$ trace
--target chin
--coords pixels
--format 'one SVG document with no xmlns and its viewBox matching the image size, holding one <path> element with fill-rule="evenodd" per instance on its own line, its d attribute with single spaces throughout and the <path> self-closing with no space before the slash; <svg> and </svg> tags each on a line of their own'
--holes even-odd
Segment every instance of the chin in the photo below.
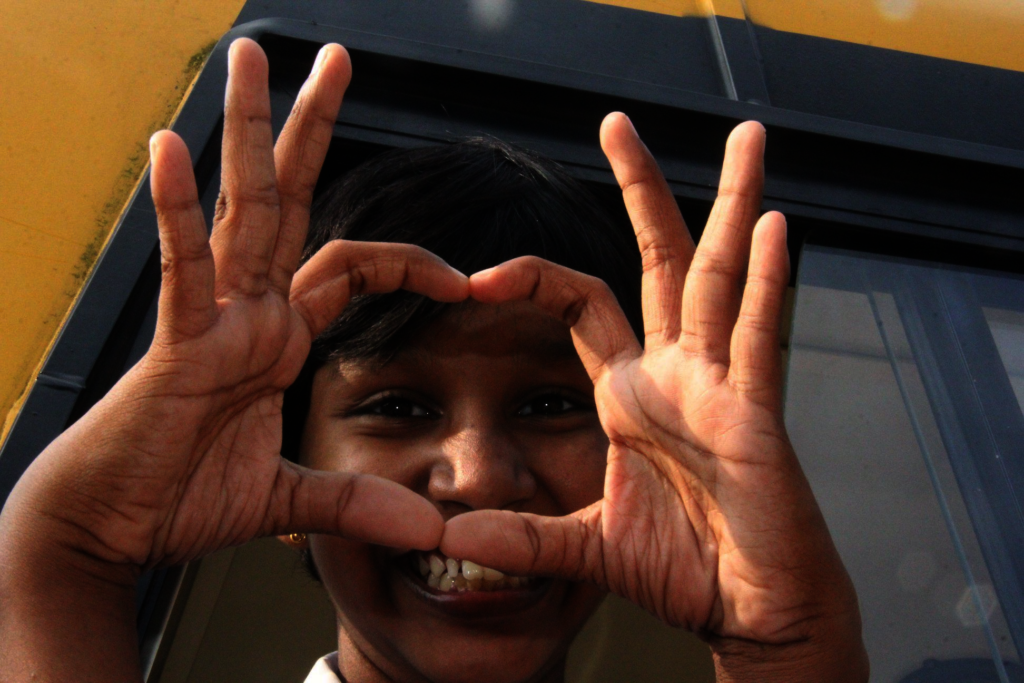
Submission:
<svg viewBox="0 0 1024 683">
<path fill-rule="evenodd" d="M 397 554 L 377 547 L 358 554 L 360 544 L 331 538 L 329 545 L 348 552 L 319 553 L 318 562 L 325 584 L 339 611 L 341 628 L 340 651 L 353 647 L 359 652 L 343 653 L 343 659 L 362 656 L 394 681 L 431 681 L 435 683 L 520 683 L 561 680 L 567 651 L 573 639 L 605 594 L 593 585 L 534 577 L 512 577 L 447 558 L 437 552 Z"/>
<path fill-rule="evenodd" d="M 518 643 L 508 639 L 497 639 L 489 645 L 474 639 L 473 641 L 453 642 L 445 646 L 438 646 L 414 663 L 417 673 L 435 683 L 539 683 L 549 680 L 560 680 L 565 667 L 565 656 L 568 644 L 547 643 L 540 646 L 536 643 Z M 555 650 L 551 650 L 551 645 L 563 645 Z"/>
</svg>

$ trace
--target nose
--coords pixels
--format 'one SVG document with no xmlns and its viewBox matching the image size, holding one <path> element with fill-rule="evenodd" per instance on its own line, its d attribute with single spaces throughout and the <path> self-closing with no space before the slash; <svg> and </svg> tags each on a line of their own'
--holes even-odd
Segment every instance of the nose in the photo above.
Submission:
<svg viewBox="0 0 1024 683">
<path fill-rule="evenodd" d="M 537 490 L 537 482 L 526 465 L 525 455 L 510 433 L 494 422 L 470 419 L 452 426 L 441 443 L 439 455 L 431 469 L 428 485 L 428 497 L 438 505 L 445 519 L 467 511 L 485 509 L 519 509 L 534 496 Z"/>
</svg>

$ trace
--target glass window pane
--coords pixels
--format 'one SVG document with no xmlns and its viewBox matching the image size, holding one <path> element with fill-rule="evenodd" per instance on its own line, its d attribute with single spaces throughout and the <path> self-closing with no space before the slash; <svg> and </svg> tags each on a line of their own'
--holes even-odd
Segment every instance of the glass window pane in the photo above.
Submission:
<svg viewBox="0 0 1024 683">
<path fill-rule="evenodd" d="M 801 260 L 789 353 L 786 405 L 788 428 L 860 597 L 873 681 L 888 683 L 926 683 L 930 681 L 1022 681 L 1019 659 L 1022 614 L 1012 608 L 1021 603 L 1022 530 L 1020 473 L 1024 458 L 1024 419 L 1020 409 L 1024 378 L 1024 280 L 1014 276 L 891 258 L 814 245 L 805 248 Z"/>
<path fill-rule="evenodd" d="M 987 307 L 982 310 L 990 328 L 1002 362 L 1006 369 L 1018 403 L 1018 407 L 1024 406 L 1024 311 Z"/>
</svg>

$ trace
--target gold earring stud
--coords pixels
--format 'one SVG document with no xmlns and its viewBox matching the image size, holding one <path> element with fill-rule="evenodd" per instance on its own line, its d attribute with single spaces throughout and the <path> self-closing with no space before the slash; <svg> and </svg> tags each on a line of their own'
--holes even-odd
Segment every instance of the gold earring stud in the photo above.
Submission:
<svg viewBox="0 0 1024 683">
<path fill-rule="evenodd" d="M 304 544 L 307 540 L 307 535 L 304 533 L 291 533 L 289 536 L 289 541 L 296 545 L 300 545 Z"/>
</svg>

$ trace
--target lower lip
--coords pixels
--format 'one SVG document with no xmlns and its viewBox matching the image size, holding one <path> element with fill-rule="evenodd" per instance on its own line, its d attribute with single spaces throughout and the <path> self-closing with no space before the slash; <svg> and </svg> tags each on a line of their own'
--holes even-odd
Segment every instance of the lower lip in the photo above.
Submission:
<svg viewBox="0 0 1024 683">
<path fill-rule="evenodd" d="M 399 573 L 418 598 L 432 607 L 450 616 L 468 618 L 504 617 L 520 613 L 539 603 L 548 593 L 552 585 L 552 580 L 531 578 L 532 587 L 486 591 L 469 591 L 459 592 L 455 590 L 446 592 L 430 588 L 423 579 L 404 566 L 399 566 Z"/>
</svg>

